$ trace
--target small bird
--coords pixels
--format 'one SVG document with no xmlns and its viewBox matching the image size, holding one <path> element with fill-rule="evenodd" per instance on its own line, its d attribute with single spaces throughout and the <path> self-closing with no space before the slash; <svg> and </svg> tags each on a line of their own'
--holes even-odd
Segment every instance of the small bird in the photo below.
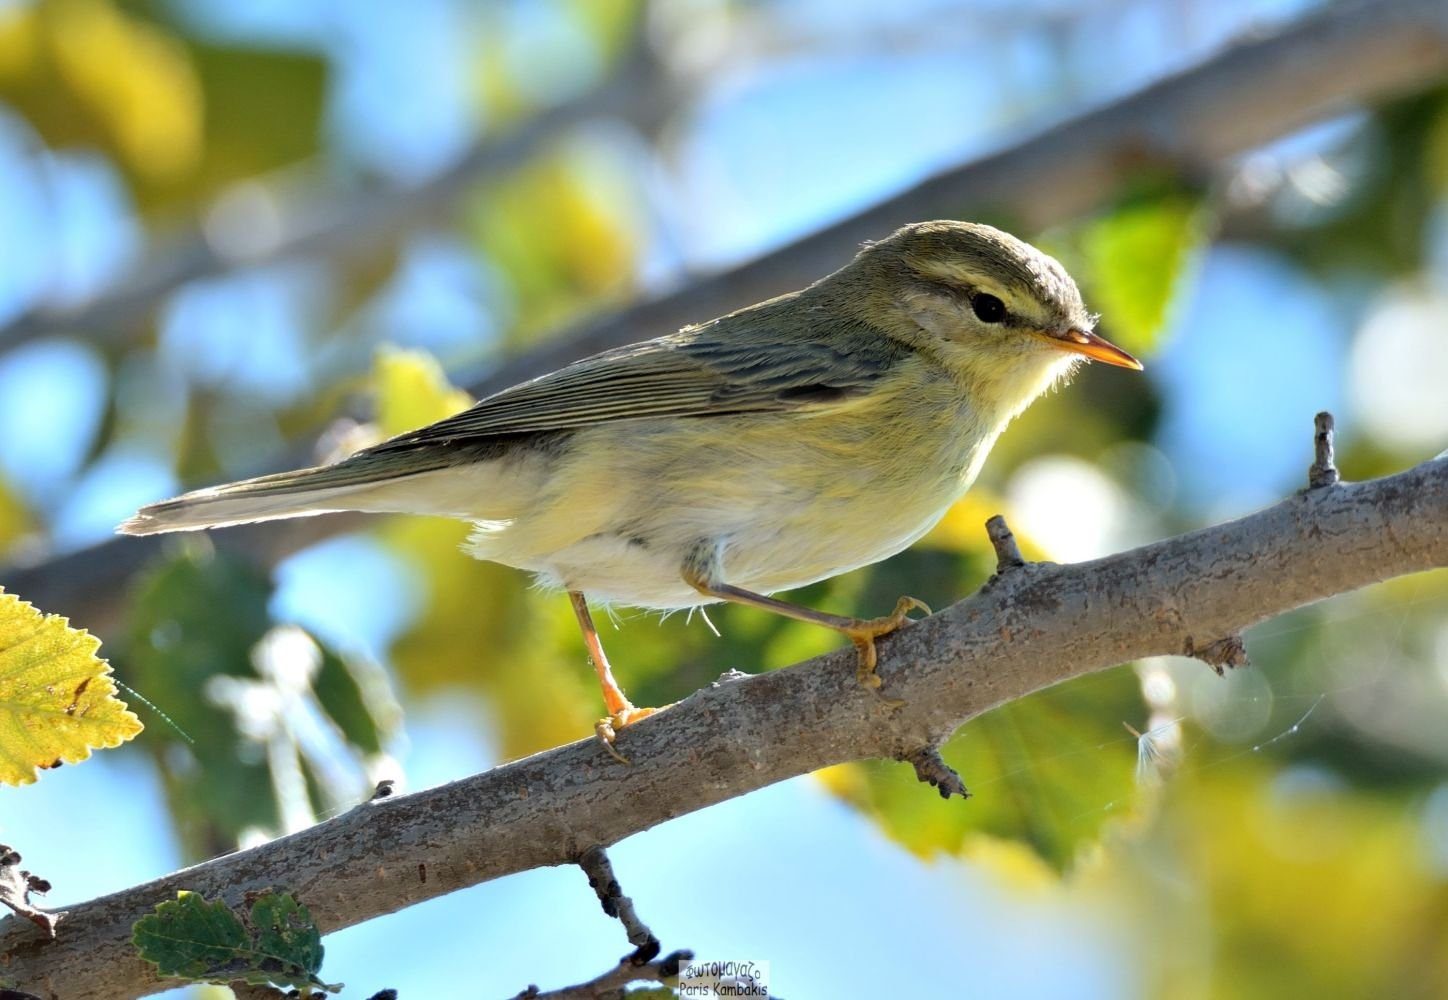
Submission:
<svg viewBox="0 0 1448 1000">
<path fill-rule="evenodd" d="M 543 584 L 568 592 L 602 688 L 607 715 L 597 729 L 611 753 L 617 730 L 657 710 L 634 706 L 615 682 L 590 614 L 588 599 L 665 611 L 725 600 L 838 630 L 858 647 L 858 680 L 877 690 L 875 639 L 902 627 L 921 602 L 904 596 L 890 615 L 860 620 L 822 612 L 770 597 L 892 556 L 926 533 L 974 481 L 991 446 L 1013 417 L 1086 358 L 1140 370 L 1139 361 L 1096 334 L 1076 284 L 1056 260 L 997 228 L 954 221 L 908 224 L 813 285 L 656 339 L 610 350 L 487 397 L 461 413 L 375 445 L 336 463 L 207 488 L 144 507 L 117 531 L 136 536 L 342 511 L 446 515 L 475 524 L 466 548 L 473 556 L 533 572 Z"/>
</svg>

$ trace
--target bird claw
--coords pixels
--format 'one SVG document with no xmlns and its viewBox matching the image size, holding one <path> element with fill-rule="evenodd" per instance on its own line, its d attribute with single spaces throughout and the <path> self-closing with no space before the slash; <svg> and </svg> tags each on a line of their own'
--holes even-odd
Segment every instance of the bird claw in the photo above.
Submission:
<svg viewBox="0 0 1448 1000">
<path fill-rule="evenodd" d="M 660 711 L 660 708 L 648 707 L 640 708 L 629 705 L 595 723 L 595 735 L 606 751 L 615 759 L 621 763 L 631 765 L 632 761 L 615 748 L 618 731 Z"/>
<path fill-rule="evenodd" d="M 929 616 L 931 609 L 923 602 L 910 596 L 902 596 L 891 614 L 879 618 L 855 620 L 845 631 L 854 644 L 859 655 L 857 670 L 857 681 L 864 687 L 878 693 L 883 681 L 876 672 L 878 656 L 874 640 L 898 630 L 910 621 L 909 611 L 919 609 Z M 904 703 L 894 699 L 887 699 L 895 708 Z"/>
</svg>

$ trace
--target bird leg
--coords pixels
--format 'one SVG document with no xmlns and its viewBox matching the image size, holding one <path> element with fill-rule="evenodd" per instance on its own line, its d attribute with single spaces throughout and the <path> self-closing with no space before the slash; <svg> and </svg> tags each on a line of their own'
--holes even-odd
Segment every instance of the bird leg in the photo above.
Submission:
<svg viewBox="0 0 1448 1000">
<path fill-rule="evenodd" d="M 703 595 L 763 609 L 796 620 L 822 626 L 840 632 L 851 640 L 858 652 L 857 679 L 862 686 L 878 692 L 882 683 L 876 669 L 878 656 L 874 640 L 899 629 L 911 620 L 907 615 L 913 608 L 931 614 L 929 607 L 917 599 L 906 596 L 900 598 L 894 610 L 888 616 L 866 619 L 839 616 L 794 604 L 727 584 L 714 581 L 691 561 L 683 571 L 684 580 Z"/>
<path fill-rule="evenodd" d="M 587 605 L 585 595 L 577 591 L 569 591 L 569 598 L 581 629 L 589 657 L 600 682 L 607 715 L 596 723 L 595 732 L 607 751 L 621 763 L 632 763 L 616 749 L 614 745 L 618 730 L 657 712 L 658 708 L 634 707 L 615 680 Z"/>
</svg>

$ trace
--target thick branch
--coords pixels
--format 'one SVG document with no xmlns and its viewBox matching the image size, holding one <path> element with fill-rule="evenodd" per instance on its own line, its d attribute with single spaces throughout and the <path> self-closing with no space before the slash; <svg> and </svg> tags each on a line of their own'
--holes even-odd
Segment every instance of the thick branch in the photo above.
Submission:
<svg viewBox="0 0 1448 1000">
<path fill-rule="evenodd" d="M 1378 0 L 1360 5 L 1330 8 L 1269 37 L 1243 43 L 1137 94 L 1051 128 L 1016 145 L 948 171 L 859 214 L 746 265 L 629 308 L 553 339 L 505 364 L 469 389 L 480 397 L 605 348 L 661 334 L 808 283 L 843 264 L 862 240 L 881 237 L 903 223 L 938 217 L 972 218 L 990 214 L 1019 220 L 1023 233 L 1059 222 L 1099 204 L 1141 167 L 1164 164 L 1198 172 L 1308 123 L 1357 105 L 1431 83 L 1448 75 L 1448 15 L 1441 0 Z M 52 612 L 67 615 L 103 637 L 115 629 L 128 575 L 161 550 L 163 536 L 112 541 L 38 565 L 4 571 L 7 587 Z M 269 564 L 321 538 L 357 525 L 355 518 L 329 517 L 230 530 L 215 537 L 217 544 Z M 285 468 L 307 463 L 306 453 L 287 457 Z"/>
<path fill-rule="evenodd" d="M 856 684 L 853 651 L 841 651 L 794 667 L 707 688 L 619 735 L 633 766 L 619 765 L 590 738 L 431 790 L 374 800 L 314 828 L 71 908 L 57 941 L 13 916 L 0 925 L 0 969 L 21 987 L 46 997 L 87 1000 L 154 991 L 163 987 L 129 945 L 131 923 L 183 887 L 238 904 L 246 892 L 280 884 L 297 893 L 325 930 L 335 930 L 464 887 L 535 867 L 571 863 L 590 847 L 612 843 L 671 818 L 828 765 L 870 757 L 902 757 L 941 740 L 988 709 L 1073 677 L 1139 657 L 1182 652 L 1299 606 L 1397 575 L 1448 566 L 1448 456 L 1385 479 L 1309 490 L 1248 517 L 1095 561 L 1076 565 L 1027 564 L 997 578 L 991 587 L 880 642 L 885 691 L 905 704 L 895 711 Z"/>
</svg>

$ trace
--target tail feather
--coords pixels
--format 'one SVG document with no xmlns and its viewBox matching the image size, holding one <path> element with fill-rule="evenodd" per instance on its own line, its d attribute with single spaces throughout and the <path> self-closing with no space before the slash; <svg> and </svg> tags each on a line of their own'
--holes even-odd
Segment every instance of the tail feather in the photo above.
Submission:
<svg viewBox="0 0 1448 1000">
<path fill-rule="evenodd" d="M 358 508 L 344 499 L 368 491 L 377 484 L 373 481 L 344 481 L 353 477 L 337 477 L 335 465 L 270 475 L 190 492 L 178 497 L 145 506 L 115 529 L 121 534 L 142 535 L 202 529 L 347 510 Z"/>
</svg>

